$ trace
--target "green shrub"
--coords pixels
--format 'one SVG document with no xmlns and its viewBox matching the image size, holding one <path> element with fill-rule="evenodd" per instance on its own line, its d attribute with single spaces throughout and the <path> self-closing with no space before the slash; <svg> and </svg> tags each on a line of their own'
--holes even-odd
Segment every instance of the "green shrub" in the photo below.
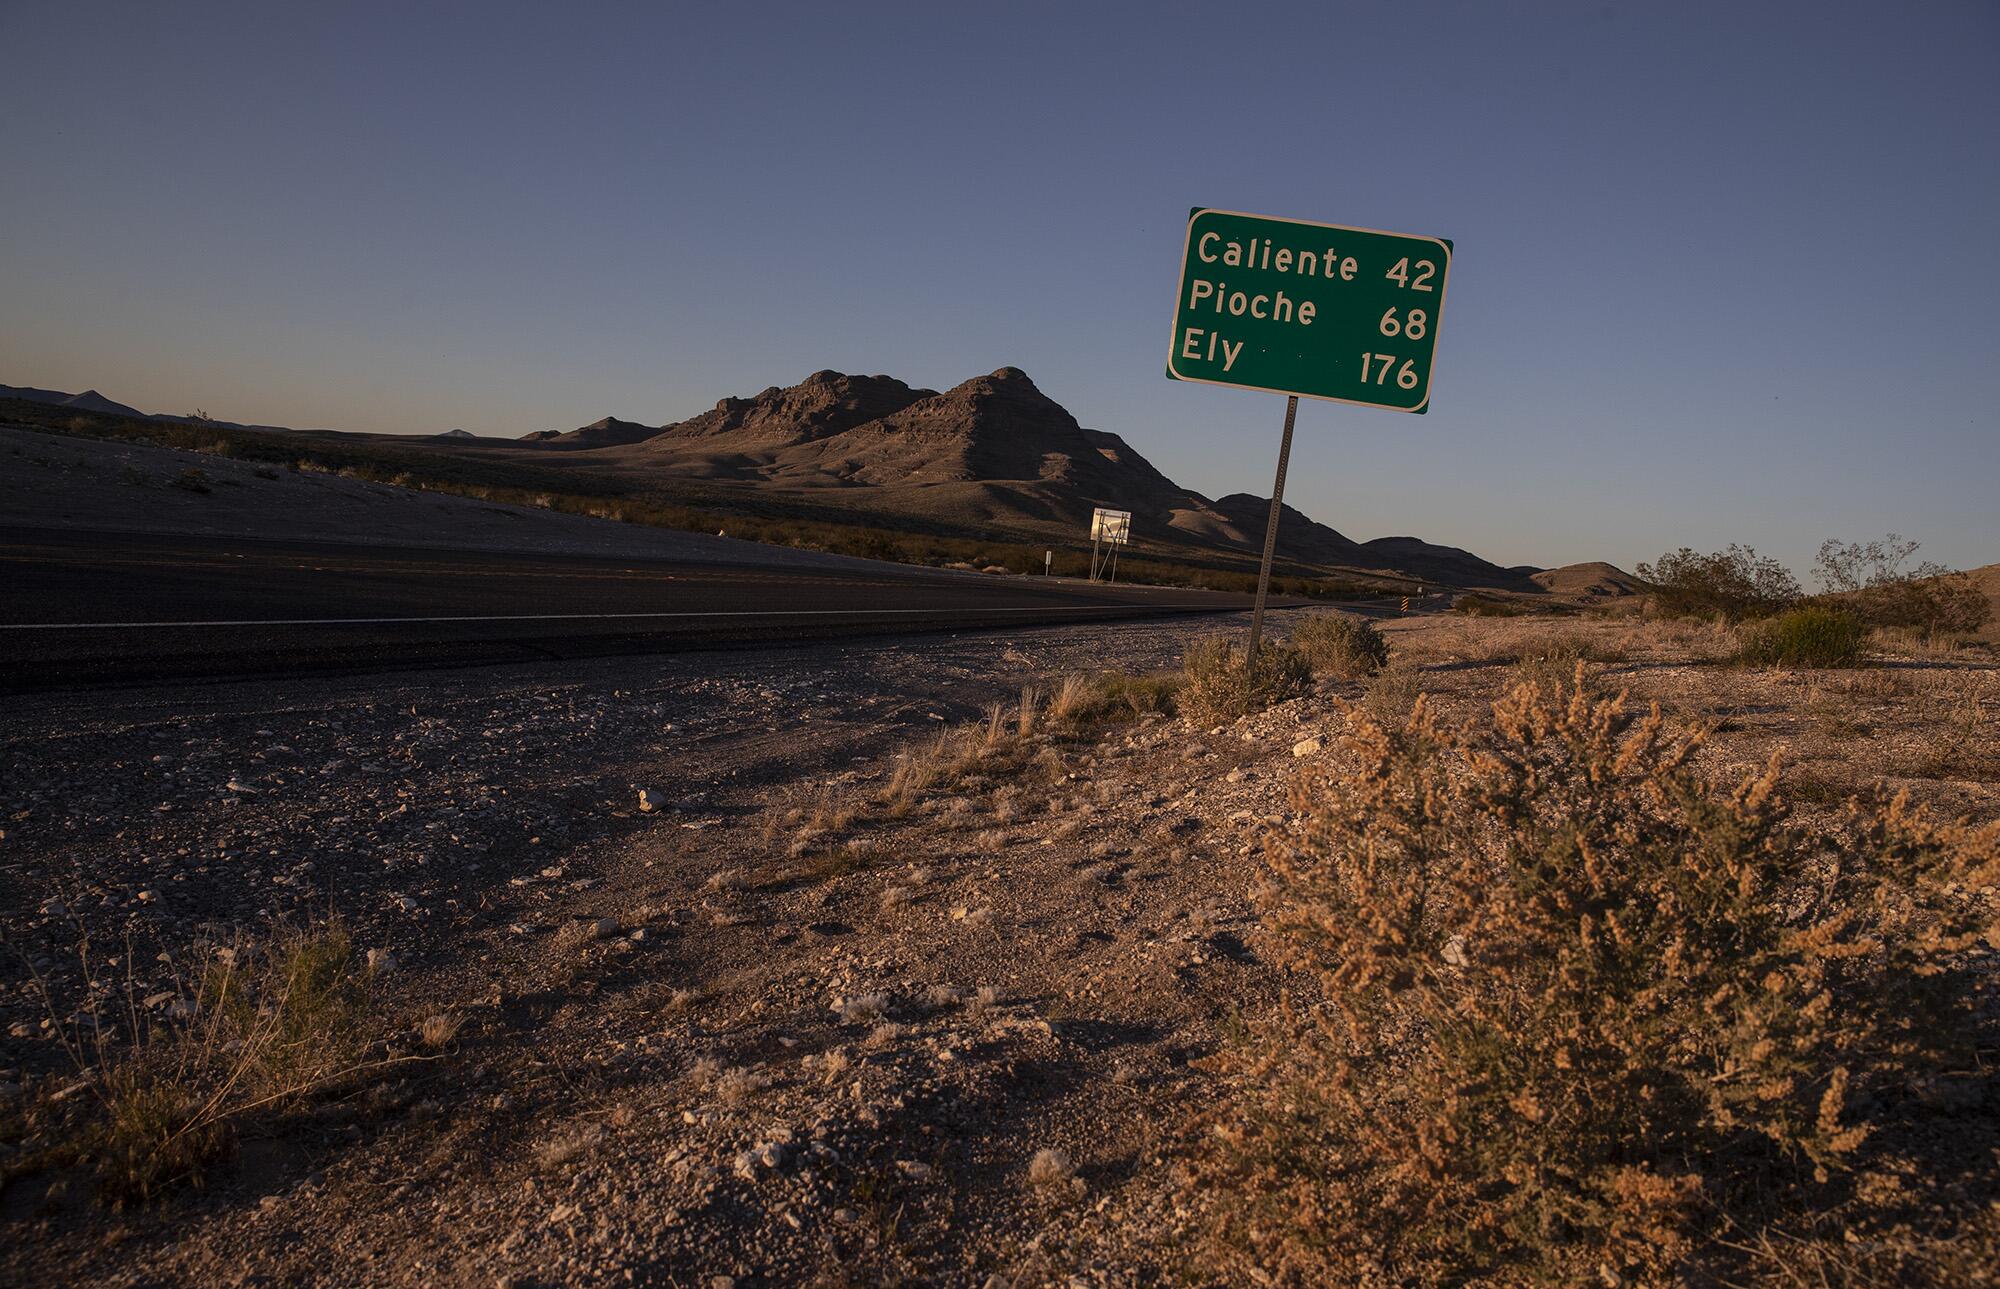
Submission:
<svg viewBox="0 0 2000 1289">
<path fill-rule="evenodd" d="M 1291 643 L 1304 652 L 1315 670 L 1343 678 L 1356 679 L 1372 675 L 1388 662 L 1388 645 L 1371 621 L 1344 613 L 1315 613 L 1300 620 L 1291 630 Z"/>
<path fill-rule="evenodd" d="M 1856 616 L 1844 610 L 1815 605 L 1792 610 L 1746 628 L 1739 660 L 1754 665 L 1818 667 L 1845 667 L 1855 665 L 1860 659 L 1867 626 Z"/>
<path fill-rule="evenodd" d="M 1766 616 L 1796 603 L 1802 593 L 1794 575 L 1776 560 L 1758 556 L 1752 548 L 1733 544 L 1724 551 L 1703 555 L 1685 547 L 1662 556 L 1656 564 L 1638 563 L 1637 576 L 1651 585 L 1654 608 L 1665 616 L 1719 618 L 1731 622 Z"/>
<path fill-rule="evenodd" d="M 1854 1240 L 1881 1267 L 1902 1247 L 1909 1267 L 1976 1265 L 1994 1227 L 1982 1189 L 1946 1193 L 1936 1177 L 1992 1148 L 1988 1133 L 1949 1166 L 1931 1152 L 1955 1149 L 1914 1093 L 1977 1066 L 1993 1037 L 1985 944 L 1999 943 L 2000 827 L 1937 826 L 1899 800 L 1862 804 L 1832 836 L 1793 825 L 1778 794 L 1776 765 L 1736 785 L 1707 783 L 1687 768 L 1703 736 L 1671 736 L 1657 713 L 1634 723 L 1618 699 L 1558 706 L 1524 685 L 1494 705 L 1488 724 L 1447 730 L 1421 702 L 1400 728 L 1360 724 L 1349 751 L 1293 788 L 1303 825 L 1275 847 L 1259 909 L 1274 951 L 1301 988 L 1208 1064 L 1222 1077 L 1220 1101 L 1197 1121 L 1194 1184 L 1216 1200 L 1204 1248 L 1211 1282 L 1277 1284 L 1743 1284 L 1778 1274 L 1789 1251 L 1821 1266 L 1846 1263 Z"/>
<path fill-rule="evenodd" d="M 1184 654 L 1184 682 L 1177 700 L 1181 711 L 1199 724 L 1227 722 L 1306 693 L 1312 676 L 1310 659 L 1298 648 L 1261 642 L 1254 667 L 1245 667 L 1242 650 L 1232 639 L 1216 636 L 1194 641 Z"/>
</svg>

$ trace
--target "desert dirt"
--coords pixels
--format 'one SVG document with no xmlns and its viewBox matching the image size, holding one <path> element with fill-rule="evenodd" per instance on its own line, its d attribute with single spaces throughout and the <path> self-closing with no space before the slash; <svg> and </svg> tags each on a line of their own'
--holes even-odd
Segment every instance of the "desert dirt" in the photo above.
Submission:
<svg viewBox="0 0 2000 1289">
<path fill-rule="evenodd" d="M 862 644 L 355 679 L 319 679 L 9 700 L 0 734 L 1 1079 L 13 1121 L 0 1153 L 0 1277 L 18 1284 L 1125 1284 L 1173 1280 L 1207 1199 L 1184 1184 L 1190 1122 L 1217 1092 L 1201 1061 L 1285 988 L 1251 906 L 1261 855 L 1294 825 L 1285 791 L 1303 766 L 1344 755 L 1340 738 L 1363 709 L 1393 715 L 1421 688 L 1450 717 L 1469 717 L 1528 673 L 1515 662 L 1548 636 L 1585 637 L 1609 660 L 1588 665 L 1598 686 L 1715 731 L 1700 768 L 1718 779 L 1744 775 L 1785 753 L 1785 790 L 1808 819 L 1879 780 L 1947 816 L 2000 817 L 2000 664 L 1991 648 L 1885 657 L 1865 669 L 1821 673 L 1727 667 L 1721 633 L 1681 624 L 1430 616 L 1384 623 L 1396 665 L 1388 682 L 1320 681 L 1309 696 L 1223 726 L 1158 715 L 1029 736 L 1032 762 L 940 785 L 900 816 L 876 804 L 901 755 L 1069 673 L 1171 669 L 1191 635 L 1241 626 L 1225 619 L 880 640 Z M 332 913 L 392 964 L 374 977 L 377 1073 L 246 1127 L 234 1161 L 200 1188 L 113 1210 L 98 1202 L 83 1170 L 19 1170 L 52 1103 L 90 1093 L 55 1036 L 116 1015 L 128 993 L 160 1015 L 181 998 L 190 957 L 222 929 Z M 1965 1132 L 1992 1132 L 1990 1104 L 1962 1108 Z M 416 1037 L 434 1015 L 460 1022 L 441 1045 Z M 78 965 L 84 941 L 104 983 L 93 1000 Z"/>
</svg>

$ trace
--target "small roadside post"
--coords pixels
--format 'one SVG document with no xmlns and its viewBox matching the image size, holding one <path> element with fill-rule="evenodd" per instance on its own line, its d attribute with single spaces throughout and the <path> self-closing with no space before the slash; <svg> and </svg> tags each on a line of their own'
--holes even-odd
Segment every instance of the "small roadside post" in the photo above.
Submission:
<svg viewBox="0 0 2000 1289">
<path fill-rule="evenodd" d="M 1299 397 L 1423 414 L 1429 409 L 1433 357 L 1454 244 L 1446 239 L 1196 207 L 1189 215 L 1167 373 L 1170 379 L 1287 394 L 1287 405 L 1251 624 L 1246 667 L 1256 665 Z"/>
<path fill-rule="evenodd" d="M 1052 576 L 1052 562 L 1053 554 L 1052 550 L 1045 550 L 1045 577 Z"/>
</svg>

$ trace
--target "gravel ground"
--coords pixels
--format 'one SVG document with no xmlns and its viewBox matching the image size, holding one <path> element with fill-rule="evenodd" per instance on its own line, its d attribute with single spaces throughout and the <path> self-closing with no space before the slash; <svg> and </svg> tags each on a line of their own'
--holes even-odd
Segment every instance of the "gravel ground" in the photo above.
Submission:
<svg viewBox="0 0 2000 1289">
<path fill-rule="evenodd" d="M 1235 1016 L 1270 1006 L 1280 984 L 1248 905 L 1260 850 L 1291 824 L 1283 794 L 1302 758 L 1333 755 L 1359 685 L 1345 681 L 1222 729 L 1159 716 L 1035 743 L 1035 774 L 972 776 L 930 793 L 907 815 L 833 816 L 879 794 L 898 753 L 1064 672 L 1172 667 L 1189 634 L 1241 625 L 1213 618 L 1196 627 L 1115 625 L 347 680 L 310 680 L 10 700 L 0 715 L 1 1080 L 12 1103 L 81 1087 L 52 1034 L 116 1009 L 90 1000 L 76 950 L 86 936 L 115 993 L 173 1008 L 190 948 L 223 928 L 340 912 L 362 945 L 393 960 L 378 989 L 385 1051 L 423 1054 L 411 1033 L 433 1014 L 463 1021 L 442 1050 L 246 1136 L 235 1164 L 203 1190 L 113 1214 L 94 1203 L 84 1177 L 29 1171 L 0 1193 L 0 1271 L 16 1283 L 197 1284 L 1127 1284 L 1173 1279 L 1177 1241 L 1201 1203 L 1178 1184 L 1183 1126 L 1213 1092 L 1199 1065 Z M 1617 626 L 1561 626 L 1621 641 L 1601 676 L 1692 719 L 1723 720 L 1709 768 L 1731 774 L 1783 747 L 1805 755 L 1802 785 L 1888 774 L 1947 812 L 1990 818 L 2000 809 L 1995 665 L 1985 656 L 1816 679 L 1698 665 L 1700 643 Z M 1528 625 L 1419 619 L 1390 624 L 1392 642 L 1449 713 L 1471 714 L 1508 682 Z"/>
<path fill-rule="evenodd" d="M 173 1007 L 191 944 L 337 910 L 363 946 L 392 956 L 383 1005 L 405 1029 L 440 1011 L 466 1018 L 448 1059 L 246 1145 L 236 1169 L 202 1194 L 125 1214 L 110 1240 L 81 1185 L 24 1178 L 5 1192 L 11 1264 L 27 1275 L 65 1266 L 107 1283 L 317 1279 L 332 1283 L 691 1281 L 710 1275 L 781 1284 L 842 1268 L 861 1278 L 969 1281 L 1048 1260 L 1106 1192 L 1149 1170 L 1216 1016 L 1268 987 L 1242 939 L 1249 827 L 1276 811 L 1281 777 L 1264 762 L 1289 758 L 1300 712 L 1209 738 L 1161 717 L 1063 753 L 1070 767 L 1052 790 L 987 785 L 825 840 L 834 862 L 799 874 L 788 805 L 869 791 L 899 748 L 1062 672 L 1173 666 L 1190 628 L 1119 625 L 848 645 L 833 668 L 819 649 L 10 701 L 0 745 L 0 917 L 9 950 L 0 978 L 6 1084 L 72 1076 L 53 1037 L 124 993 Z M 1076 1174 L 1030 1184 L 1027 1166 L 1040 1149 L 1067 1151 Z M 90 1003 L 77 948 L 87 938 L 107 984 Z"/>
</svg>

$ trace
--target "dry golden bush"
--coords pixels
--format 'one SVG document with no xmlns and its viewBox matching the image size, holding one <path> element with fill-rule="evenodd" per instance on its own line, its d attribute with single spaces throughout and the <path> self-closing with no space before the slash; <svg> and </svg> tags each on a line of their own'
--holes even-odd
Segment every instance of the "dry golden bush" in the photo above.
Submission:
<svg viewBox="0 0 2000 1289">
<path fill-rule="evenodd" d="M 1979 991 L 1992 985 L 1976 960 L 2000 945 L 2000 826 L 1939 825 L 1897 799 L 1857 803 L 1837 830 L 1814 833 L 1788 819 L 1774 766 L 1736 785 L 1705 782 L 1688 765 L 1702 738 L 1577 692 L 1559 706 L 1524 684 L 1475 727 L 1445 728 L 1421 700 L 1401 726 L 1360 723 L 1345 766 L 1322 768 L 1294 788 L 1301 828 L 1274 849 L 1260 917 L 1299 983 L 1282 1009 L 1212 1061 L 1231 1091 L 1206 1116 L 1195 1178 L 1217 1201 L 1205 1253 L 1221 1280 L 1295 1284 L 1740 1283 L 1769 1269 L 1759 1248 L 1804 1240 L 1839 1264 L 1847 1231 L 1865 1247 L 1905 1248 L 1909 1267 L 1940 1266 L 1962 1253 L 1991 1194 L 1945 1203 L 1911 1091 L 1978 1068 Z"/>
<path fill-rule="evenodd" d="M 1200 725 L 1231 721 L 1306 693 L 1311 680 L 1311 664 L 1303 650 L 1267 642 L 1260 643 L 1254 665 L 1245 666 L 1244 651 L 1227 637 L 1213 636 L 1193 641 L 1184 653 L 1184 682 L 1177 701 L 1182 712 Z"/>
</svg>

